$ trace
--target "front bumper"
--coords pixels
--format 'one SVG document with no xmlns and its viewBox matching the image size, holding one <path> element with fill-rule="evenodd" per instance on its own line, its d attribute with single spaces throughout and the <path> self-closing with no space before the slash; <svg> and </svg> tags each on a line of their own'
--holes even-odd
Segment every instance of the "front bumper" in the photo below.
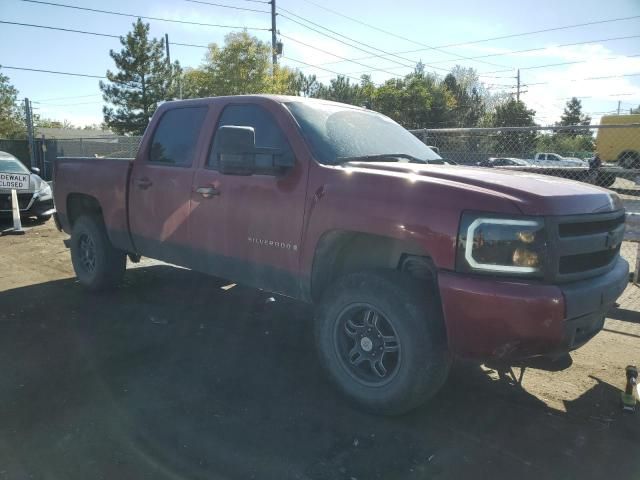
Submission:
<svg viewBox="0 0 640 480">
<path fill-rule="evenodd" d="M 619 258 L 611 271 L 598 277 L 560 285 L 549 285 L 513 280 L 509 281 L 449 272 L 440 272 L 438 279 L 450 350 L 458 356 L 483 360 L 498 359 L 519 359 L 542 355 L 557 355 L 580 347 L 601 330 L 608 310 L 624 290 L 629 280 L 629 265 L 624 259 Z"/>
<path fill-rule="evenodd" d="M 41 197 L 37 194 L 29 194 L 19 194 L 20 215 L 23 217 L 36 216 L 44 216 L 53 214 L 55 210 L 53 198 L 50 194 L 45 197 Z M 9 217 L 13 216 L 10 202 L 11 201 L 3 198 L 0 204 L 0 216 Z"/>
</svg>

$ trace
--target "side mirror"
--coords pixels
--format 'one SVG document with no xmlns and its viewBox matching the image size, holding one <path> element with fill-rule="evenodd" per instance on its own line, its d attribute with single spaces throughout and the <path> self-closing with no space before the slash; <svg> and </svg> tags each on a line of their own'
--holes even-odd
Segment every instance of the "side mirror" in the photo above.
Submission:
<svg viewBox="0 0 640 480">
<path fill-rule="evenodd" d="M 31 167 L 30 169 L 32 173 L 37 174 L 39 175 L 40 173 L 40 169 L 36 167 Z"/>
<path fill-rule="evenodd" d="M 241 126 L 221 126 L 216 133 L 216 140 L 219 157 L 219 169 L 222 174 L 233 175 L 249 175 L 253 174 L 256 168 L 255 159 L 256 154 L 255 141 L 255 133 L 254 128 Z"/>
</svg>

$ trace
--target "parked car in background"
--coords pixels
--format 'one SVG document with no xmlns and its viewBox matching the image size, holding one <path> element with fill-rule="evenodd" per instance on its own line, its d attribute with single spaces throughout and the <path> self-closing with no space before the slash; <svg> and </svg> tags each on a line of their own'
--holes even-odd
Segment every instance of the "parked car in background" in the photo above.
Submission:
<svg viewBox="0 0 640 480">
<path fill-rule="evenodd" d="M 553 167 L 578 167 L 589 168 L 589 162 L 575 157 L 564 157 L 555 153 L 536 153 L 534 157 L 531 161 L 531 164 L 538 166 L 555 168 Z"/>
<path fill-rule="evenodd" d="M 517 158 L 509 157 L 492 157 L 482 162 L 478 162 L 477 166 L 490 167 L 527 167 L 531 166 L 531 162 L 526 160 Z"/>
<path fill-rule="evenodd" d="M 45 221 L 49 219 L 55 211 L 53 201 L 51 186 L 38 175 L 39 169 L 35 168 L 29 169 L 15 157 L 9 153 L 0 151 L 0 173 L 28 174 L 30 176 L 29 181 L 29 188 L 25 191 L 21 191 L 17 193 L 19 208 L 21 217 L 36 217 L 41 221 Z M 0 187 L 0 216 L 12 216 L 12 210 L 11 189 Z"/>
<path fill-rule="evenodd" d="M 315 304 L 314 335 L 320 361 L 342 393 L 368 410 L 389 415 L 406 412 L 433 396 L 444 384 L 453 356 L 506 362 L 540 355 L 557 356 L 582 346 L 603 328 L 605 314 L 628 284 L 628 264 L 619 254 L 626 216 L 619 196 L 595 186 L 513 171 L 438 164 L 440 157 L 392 119 L 362 108 L 322 100 L 283 96 L 248 95 L 166 102 L 157 109 L 145 133 L 136 159 L 58 158 L 53 166 L 57 225 L 70 235 L 71 260 L 80 284 L 93 291 L 115 286 L 124 276 L 127 257 L 136 262 L 143 255 Z"/>
<path fill-rule="evenodd" d="M 596 140 L 596 151 L 601 160 L 605 163 L 612 163 L 617 162 L 620 167 L 627 169 L 640 169 L 640 136 L 638 127 L 631 127 L 627 128 L 604 128 L 598 129 Z M 608 115 L 601 117 L 600 125 L 617 125 L 640 124 L 640 114 L 627 115 Z"/>
</svg>

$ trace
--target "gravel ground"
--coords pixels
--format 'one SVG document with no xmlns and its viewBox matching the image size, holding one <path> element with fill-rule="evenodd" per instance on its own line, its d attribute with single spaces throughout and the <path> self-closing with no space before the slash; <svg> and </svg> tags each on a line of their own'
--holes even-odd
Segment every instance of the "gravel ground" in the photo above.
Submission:
<svg viewBox="0 0 640 480">
<path fill-rule="evenodd" d="M 485 365 L 457 362 L 444 390 L 423 408 L 399 418 L 376 418 L 353 409 L 326 381 L 316 360 L 310 333 L 311 309 L 307 305 L 243 287 L 223 288 L 226 282 L 148 260 L 127 271 L 125 286 L 108 294 L 95 295 L 84 292 L 73 278 L 68 252 L 62 244 L 63 236 L 49 223 L 31 226 L 26 236 L 0 238 L 0 479 L 154 479 L 271 478 L 275 479 L 534 478 L 640 478 L 640 414 L 622 414 L 619 390 L 624 387 L 624 366 L 640 363 L 640 287 L 630 285 L 605 323 L 605 329 L 583 348 L 573 353 L 562 371 L 526 370 L 521 386 Z M 635 254 L 631 243 L 622 249 L 625 257 Z"/>
</svg>

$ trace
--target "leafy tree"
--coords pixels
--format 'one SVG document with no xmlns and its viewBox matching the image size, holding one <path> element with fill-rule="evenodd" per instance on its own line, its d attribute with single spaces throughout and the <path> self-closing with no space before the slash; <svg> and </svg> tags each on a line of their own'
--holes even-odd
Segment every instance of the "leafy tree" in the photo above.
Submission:
<svg viewBox="0 0 640 480">
<path fill-rule="evenodd" d="M 317 93 L 319 97 L 330 100 L 354 105 L 358 105 L 360 98 L 360 86 L 356 83 L 352 83 L 350 79 L 339 74 L 336 78 L 330 80 L 330 82 L 328 86 L 321 85 Z"/>
<path fill-rule="evenodd" d="M 536 145 L 536 150 L 540 152 L 552 152 L 567 156 L 574 156 L 585 157 L 591 155 L 595 146 L 593 136 L 587 134 L 577 135 L 556 134 L 554 135 L 540 135 L 537 140 Z"/>
<path fill-rule="evenodd" d="M 34 115 L 34 128 L 55 128 L 74 129 L 78 129 L 78 127 L 74 126 L 71 122 L 66 119 L 62 121 L 49 119 L 50 118 L 41 118 L 40 116 Z"/>
<path fill-rule="evenodd" d="M 253 94 L 257 93 L 298 94 L 300 85 L 296 72 L 286 67 L 271 65 L 271 46 L 244 31 L 231 33 L 226 36 L 224 45 L 211 44 L 201 67 L 187 70 L 182 78 L 184 96 L 188 98 L 227 95 Z"/>
<path fill-rule="evenodd" d="M 486 108 L 483 96 L 484 92 L 478 76 L 474 69 L 457 66 L 444 78 L 444 83 L 446 87 L 453 96 L 455 100 L 455 105 L 450 113 L 450 126 L 459 127 L 477 127 L 486 112 Z"/>
<path fill-rule="evenodd" d="M 455 104 L 455 100 L 443 83 L 438 81 L 435 76 L 423 73 L 421 68 L 417 68 L 414 72 L 410 73 L 403 79 L 391 79 L 387 81 L 373 92 L 372 108 L 392 118 L 407 128 L 438 128 L 446 126 L 449 113 Z"/>
<path fill-rule="evenodd" d="M 111 49 L 110 53 L 118 72 L 107 71 L 106 75 L 108 82 L 99 82 L 104 101 L 114 106 L 103 106 L 104 120 L 107 126 L 119 134 L 142 135 L 159 102 L 171 99 L 176 90 L 180 67 L 178 61 L 171 65 L 166 61 L 164 50 L 164 41 L 149 37 L 149 25 L 139 19 L 133 25 L 133 30 L 119 40 L 123 47 L 119 53 Z"/>
<path fill-rule="evenodd" d="M 6 138 L 11 139 L 25 136 L 26 132 L 26 126 L 23 115 L 18 105 L 18 91 L 10 82 L 10 78 L 0 73 L 0 138 Z"/>
<path fill-rule="evenodd" d="M 528 127 L 535 126 L 535 111 L 527 108 L 523 102 L 512 98 L 497 107 L 491 119 L 491 125 L 494 127 L 515 127 L 513 126 Z M 518 156 L 525 157 L 532 153 L 535 146 L 536 135 L 535 131 L 528 131 L 522 132 L 519 131 L 515 132 L 500 132 L 494 137 L 493 146 L 496 154 Z"/>
</svg>

